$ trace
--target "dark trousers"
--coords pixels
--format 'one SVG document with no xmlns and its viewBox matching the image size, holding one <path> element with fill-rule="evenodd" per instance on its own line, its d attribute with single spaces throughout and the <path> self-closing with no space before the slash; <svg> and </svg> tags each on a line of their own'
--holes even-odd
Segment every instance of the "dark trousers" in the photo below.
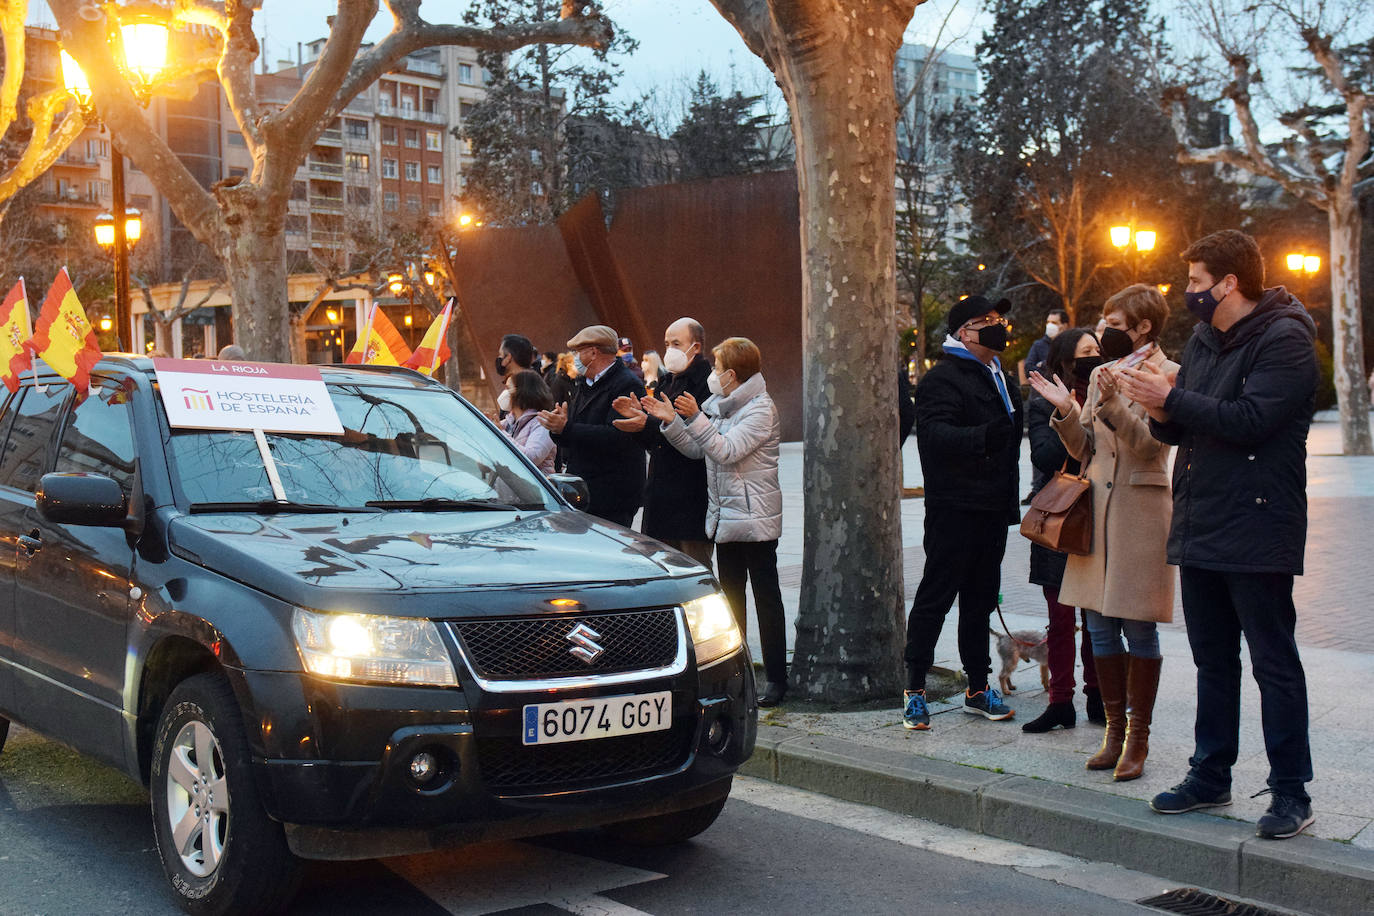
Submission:
<svg viewBox="0 0 1374 916">
<path fill-rule="evenodd" d="M 1049 702 L 1068 702 L 1072 700 L 1075 685 L 1074 668 L 1077 615 L 1076 609 L 1059 601 L 1059 588 L 1045 586 L 1041 588 L 1046 599 L 1048 612 L 1047 659 L 1050 675 Z M 1085 624 L 1082 630 L 1081 656 L 1083 664 L 1085 689 L 1098 687 L 1091 643 Z"/>
<path fill-rule="evenodd" d="M 786 685 L 787 679 L 785 621 L 777 567 L 777 540 L 760 542 L 716 542 L 717 577 L 742 633 L 746 632 L 746 578 L 751 582 L 759 627 L 766 681 Z"/>
<path fill-rule="evenodd" d="M 1180 567 L 1181 590 L 1188 636 L 1197 672 L 1197 708 L 1195 728 L 1195 752 L 1190 761 L 1192 777 L 1209 790 L 1230 790 L 1232 768 L 1238 756 L 1241 691 L 1240 640 L 1242 633 L 1249 648 L 1253 675 L 1259 687 L 1264 740 L 1270 767 L 1267 785 L 1278 793 L 1310 801 L 1304 785 L 1313 778 L 1308 735 L 1308 706 L 1304 672 L 1295 639 L 1296 613 L 1292 598 L 1293 575 L 1227 572 Z"/>
<path fill-rule="evenodd" d="M 989 619 L 997 604 L 1000 585 L 1000 569 L 1006 545 L 1007 529 L 1006 513 L 961 511 L 927 505 L 925 517 L 924 537 L 925 567 L 909 615 L 904 656 L 909 690 L 924 689 L 926 674 L 933 663 L 935 647 L 947 615 L 957 597 L 959 605 L 958 648 L 971 693 L 985 689 L 991 667 L 989 645 Z"/>
</svg>

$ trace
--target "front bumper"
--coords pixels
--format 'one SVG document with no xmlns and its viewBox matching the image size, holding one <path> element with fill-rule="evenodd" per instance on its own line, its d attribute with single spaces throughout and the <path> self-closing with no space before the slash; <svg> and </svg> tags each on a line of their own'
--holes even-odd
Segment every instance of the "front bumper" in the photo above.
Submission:
<svg viewBox="0 0 1374 916">
<path fill-rule="evenodd" d="M 560 691 L 487 694 L 466 678 L 461 691 L 344 684 L 288 673 L 242 672 L 262 726 L 255 754 L 260 788 L 270 815 L 288 825 L 288 836 L 296 853 L 313 858 L 354 858 L 403 853 L 459 843 L 553 832 L 696 807 L 726 795 L 734 771 L 752 754 L 756 733 L 756 703 L 748 654 L 743 650 L 702 670 L 637 682 Z M 532 747 L 521 745 L 521 711 L 526 703 L 663 691 L 672 691 L 673 725 L 667 731 Z M 425 750 L 443 763 L 439 778 L 418 786 L 408 772 L 412 757 Z"/>
</svg>

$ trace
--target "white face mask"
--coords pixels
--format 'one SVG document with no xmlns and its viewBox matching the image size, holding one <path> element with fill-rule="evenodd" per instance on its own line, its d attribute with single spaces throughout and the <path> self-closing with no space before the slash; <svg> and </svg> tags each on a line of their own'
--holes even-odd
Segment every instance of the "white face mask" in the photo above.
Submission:
<svg viewBox="0 0 1374 916">
<path fill-rule="evenodd" d="M 497 405 L 502 412 L 510 412 L 512 409 L 512 404 L 511 391 L 508 389 L 503 389 L 498 396 L 497 401 Z"/>
<path fill-rule="evenodd" d="M 666 369 L 671 373 L 675 374 L 680 373 L 688 367 L 690 360 L 685 352 L 674 347 L 671 347 L 666 349 L 663 355 L 663 362 Z"/>
<path fill-rule="evenodd" d="M 1059 324 L 1054 322 L 1047 322 L 1045 329 L 1045 335 L 1052 339 L 1062 330 Z"/>
<path fill-rule="evenodd" d="M 724 391 L 722 382 L 720 376 L 717 372 L 713 371 L 708 377 L 707 382 L 708 388 L 713 395 L 718 396 L 724 396 Z"/>
<path fill-rule="evenodd" d="M 582 376 L 586 374 L 586 367 L 580 357 L 580 354 L 575 353 L 573 359 L 574 368 L 578 375 Z"/>
</svg>

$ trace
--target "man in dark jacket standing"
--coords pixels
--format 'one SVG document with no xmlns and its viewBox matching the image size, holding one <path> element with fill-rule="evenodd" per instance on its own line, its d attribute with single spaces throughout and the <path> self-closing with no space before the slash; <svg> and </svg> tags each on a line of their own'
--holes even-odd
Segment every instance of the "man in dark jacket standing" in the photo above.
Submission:
<svg viewBox="0 0 1374 916">
<path fill-rule="evenodd" d="M 904 697 L 904 726 L 916 730 L 929 729 L 929 714 L 924 695 L 925 680 L 946 615 L 957 596 L 959 604 L 958 644 L 968 682 L 963 709 L 999 721 L 1015 715 L 987 681 L 991 668 L 988 635 L 989 618 L 997 603 L 1008 526 L 1018 522 L 1018 464 L 1023 418 L 1019 389 L 1003 370 L 997 357 L 1007 344 L 1006 299 L 993 302 L 976 295 L 957 302 L 948 315 L 949 332 L 940 361 L 922 376 L 916 391 L 916 434 L 925 487 L 924 570 L 909 616 L 904 657 L 908 682 Z"/>
<path fill-rule="evenodd" d="M 1175 384 L 1147 366 L 1122 372 L 1121 392 L 1148 409 L 1155 438 L 1178 446 L 1173 478 L 1174 510 L 1168 545 L 1168 562 L 1178 565 L 1187 631 L 1197 671 L 1195 749 L 1185 781 L 1151 800 L 1154 811 L 1170 814 L 1230 804 L 1231 769 L 1238 756 L 1241 673 L 1240 638 L 1244 633 L 1260 695 L 1272 804 L 1257 825 L 1257 836 L 1273 839 L 1295 836 L 1314 821 L 1306 785 L 1312 778 L 1305 676 L 1295 639 L 1294 576 L 1302 573 L 1307 515 L 1305 488 L 1306 443 L 1318 374 L 1313 343 L 1316 328 L 1302 305 L 1282 287 L 1263 289 L 1263 258 L 1252 237 L 1228 229 L 1200 239 L 1181 255 L 1190 268 L 1186 304 L 1200 321 L 1186 347 Z"/>
<path fill-rule="evenodd" d="M 617 356 L 617 335 L 613 329 L 601 325 L 586 327 L 566 343 L 575 356 L 580 375 L 570 403 L 557 404 L 552 411 L 540 411 L 540 422 L 549 430 L 570 473 L 582 477 L 589 487 L 590 503 L 587 512 L 628 528 L 639 507 L 644 484 L 645 466 L 643 448 L 632 435 L 611 425 L 617 416 L 611 406 L 617 397 L 625 396 L 643 397 L 645 388 Z"/>
<path fill-rule="evenodd" d="M 711 569 L 712 545 L 705 532 L 707 487 L 705 460 L 689 458 L 667 441 L 658 422 L 648 423 L 646 414 L 636 399 L 618 398 L 613 405 L 622 418 L 613 422 L 617 428 L 634 434 L 649 453 L 649 468 L 645 493 L 642 531 L 691 557 Z M 704 329 L 695 319 L 684 317 L 672 323 L 665 331 L 663 360 L 671 375 L 659 386 L 658 397 L 671 403 L 684 393 L 691 394 L 699 404 L 711 396 L 707 380 L 713 367 L 704 357 Z"/>
</svg>

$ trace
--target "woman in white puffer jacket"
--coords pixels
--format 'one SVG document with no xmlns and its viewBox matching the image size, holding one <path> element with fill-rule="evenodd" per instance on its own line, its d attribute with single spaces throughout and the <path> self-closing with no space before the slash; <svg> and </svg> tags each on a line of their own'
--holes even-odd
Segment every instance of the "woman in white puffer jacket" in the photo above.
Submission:
<svg viewBox="0 0 1374 916">
<path fill-rule="evenodd" d="M 713 394 L 699 407 L 690 393 L 679 396 L 674 403 L 646 397 L 642 402 L 645 411 L 661 422 L 664 437 L 685 456 L 706 459 L 708 496 L 706 534 L 715 542 L 718 577 L 742 632 L 746 630 L 745 580 L 752 582 L 767 685 L 759 699 L 759 706 L 775 706 L 787 692 L 785 622 L 777 570 L 777 548 L 782 526 L 782 501 L 778 472 L 780 419 L 760 371 L 761 356 L 756 344 L 745 338 L 733 337 L 713 348 L 715 368 L 708 382 Z"/>
</svg>

